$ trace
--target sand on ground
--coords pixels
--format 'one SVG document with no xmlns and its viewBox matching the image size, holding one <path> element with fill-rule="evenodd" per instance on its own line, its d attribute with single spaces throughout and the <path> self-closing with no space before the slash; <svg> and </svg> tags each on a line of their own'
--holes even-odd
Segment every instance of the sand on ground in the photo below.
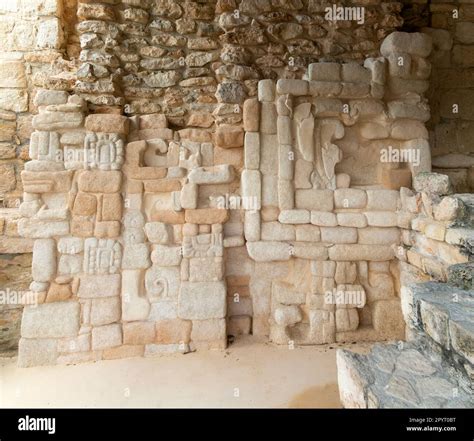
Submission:
<svg viewBox="0 0 474 441">
<path fill-rule="evenodd" d="M 365 352 L 371 345 L 367 344 L 308 346 L 291 348 L 271 344 L 250 336 L 238 338 L 226 351 L 200 351 L 183 355 L 179 354 L 150 357 L 103 361 L 72 366 L 47 366 L 22 369 L 16 367 L 16 359 L 2 359 L 0 366 L 0 407 L 81 407 L 107 407 L 194 408 L 198 407 L 231 408 L 245 407 L 258 408 L 341 408 L 337 385 L 336 350 L 339 346 Z"/>
</svg>

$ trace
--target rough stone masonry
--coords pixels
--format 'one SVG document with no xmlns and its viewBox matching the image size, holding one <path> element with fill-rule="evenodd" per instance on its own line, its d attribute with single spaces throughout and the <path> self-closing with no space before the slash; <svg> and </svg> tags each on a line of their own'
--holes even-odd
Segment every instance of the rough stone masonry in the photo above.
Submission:
<svg viewBox="0 0 474 441">
<path fill-rule="evenodd" d="M 421 224 L 417 217 L 421 197 L 411 192 L 412 182 L 432 170 L 427 127 L 431 112 L 424 96 L 430 85 L 432 38 L 426 33 L 393 32 L 401 23 L 399 2 L 359 1 L 365 9 L 363 22 L 325 20 L 325 1 L 235 1 L 109 0 L 104 2 L 80 1 L 77 6 L 78 26 L 61 29 L 56 46 L 66 45 L 72 55 L 80 44 L 79 60 L 68 63 L 68 74 L 37 75 L 28 158 L 21 175 L 22 194 L 17 228 L 20 235 L 33 243 L 31 291 L 37 294 L 38 304 L 24 307 L 19 352 L 19 366 L 66 363 L 227 347 L 227 336 L 252 333 L 283 345 L 403 339 L 405 328 L 400 299 L 400 260 L 427 262 L 425 234 L 440 237 L 443 225 L 453 219 L 451 202 L 435 198 L 430 206 L 437 214 L 435 226 L 414 228 L 422 237 L 418 240 L 404 231 Z M 464 263 L 470 258 L 448 243 L 443 256 L 452 263 Z"/>
</svg>

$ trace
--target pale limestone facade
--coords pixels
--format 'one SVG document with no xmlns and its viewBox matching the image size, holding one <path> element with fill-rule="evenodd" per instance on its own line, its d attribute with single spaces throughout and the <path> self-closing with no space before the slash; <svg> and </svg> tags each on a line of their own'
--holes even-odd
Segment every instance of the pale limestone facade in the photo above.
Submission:
<svg viewBox="0 0 474 441">
<path fill-rule="evenodd" d="M 32 252 L 30 292 L 39 304 L 24 307 L 19 348 L 19 365 L 68 364 L 105 359 L 226 348 L 229 336 L 253 333 L 281 345 L 414 339 L 412 311 L 403 299 L 414 280 L 448 281 L 452 264 L 467 265 L 472 258 L 471 198 L 454 194 L 448 176 L 432 174 L 433 135 L 440 122 L 430 112 L 432 61 L 439 70 L 440 50 L 447 51 L 448 36 L 436 29 L 408 33 L 395 31 L 403 23 L 401 3 L 366 0 L 352 3 L 365 7 L 366 22 L 329 22 L 325 17 L 325 1 L 226 0 L 200 2 L 163 0 L 58 1 L 40 0 L 33 6 L 20 1 L 7 7 L 0 2 L 3 23 L 14 23 L 3 51 L 0 72 L 0 106 L 12 136 L 20 129 L 20 120 L 31 126 L 19 143 L 23 155 L 6 158 L 0 165 L 12 171 L 0 176 L 10 183 L 9 173 L 20 178 L 2 192 L 6 206 L 20 205 L 4 215 L 1 252 Z M 364 382 L 349 383 L 354 368 L 340 355 L 340 371 L 350 373 L 340 381 L 343 405 L 364 407 Z M 472 364 L 471 337 L 455 340 L 463 357 Z M 456 150 L 454 166 L 471 158 L 465 150 Z M 447 99 L 452 106 L 459 103 L 465 120 L 465 103 Z M 463 21 L 470 9 L 463 4 Z"/>
</svg>

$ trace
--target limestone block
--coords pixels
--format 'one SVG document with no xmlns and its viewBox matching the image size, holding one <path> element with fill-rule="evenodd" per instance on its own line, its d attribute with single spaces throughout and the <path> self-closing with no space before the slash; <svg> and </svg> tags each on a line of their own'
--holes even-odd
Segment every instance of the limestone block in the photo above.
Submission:
<svg viewBox="0 0 474 441">
<path fill-rule="evenodd" d="M 433 212 L 435 220 L 442 221 L 451 221 L 464 216 L 466 211 L 466 208 L 464 204 L 460 199 L 453 197 L 448 196 L 443 198 L 439 204 L 435 206 Z"/>
<path fill-rule="evenodd" d="M 170 225 L 164 223 L 158 222 L 148 222 L 145 226 L 145 232 L 147 237 L 150 242 L 155 243 L 162 244 L 166 244 L 172 241 L 173 237 L 173 231 Z"/>
<path fill-rule="evenodd" d="M 46 111 L 32 117 L 32 127 L 37 130 L 50 131 L 61 129 L 73 129 L 81 127 L 84 119 L 82 112 L 60 111 Z M 17 96 L 17 103 L 21 103 L 21 97 Z M 0 103 L 1 105 L 2 97 L 0 93 Z M 10 110 L 9 108 L 4 110 Z"/>
<path fill-rule="evenodd" d="M 280 144 L 285 144 L 290 146 L 293 144 L 292 129 L 291 118 L 288 116 L 278 116 L 277 121 L 277 126 L 278 140 Z"/>
<path fill-rule="evenodd" d="M 135 269 L 145 269 L 150 266 L 149 251 L 147 244 L 131 244 L 125 246 L 123 250 L 122 267 L 124 269 L 132 270 Z"/>
<path fill-rule="evenodd" d="M 92 299 L 91 305 L 90 318 L 90 324 L 93 326 L 98 326 L 107 325 L 116 322 L 120 321 L 121 315 L 121 299 L 117 296 L 110 297 L 96 298 Z"/>
<path fill-rule="evenodd" d="M 179 246 L 173 246 L 155 245 L 151 254 L 151 259 L 152 263 L 161 266 L 178 266 L 181 264 L 182 256 L 182 248 Z"/>
<path fill-rule="evenodd" d="M 291 210 L 294 208 L 295 202 L 294 204 L 295 193 L 292 181 L 278 179 L 278 188 L 278 205 L 281 210 Z M 264 185 L 264 196 L 265 194 L 265 189 L 270 193 L 274 194 L 274 188 L 270 188 Z M 267 198 L 269 201 L 269 205 L 272 205 L 273 199 Z"/>
<path fill-rule="evenodd" d="M 363 228 L 367 226 L 367 220 L 363 213 L 342 212 L 337 214 L 337 219 L 338 225 L 345 227 L 350 227 Z"/>
<path fill-rule="evenodd" d="M 432 40 L 429 35 L 422 33 L 415 33 L 393 32 L 385 38 L 380 49 L 381 53 L 384 57 L 388 57 L 393 53 L 408 53 L 408 54 L 426 58 L 430 53 L 432 49 Z"/>
<path fill-rule="evenodd" d="M 77 296 L 84 299 L 93 298 L 109 297 L 118 296 L 120 292 L 120 274 L 112 274 L 110 275 L 85 275 L 80 277 L 79 290 L 78 288 Z"/>
<path fill-rule="evenodd" d="M 220 184 L 231 183 L 234 178 L 234 171 L 232 165 L 223 164 L 221 165 L 212 166 L 204 167 L 198 167 L 191 170 L 188 174 L 188 179 L 190 183 L 202 185 L 205 184 Z"/>
<path fill-rule="evenodd" d="M 56 236 L 63 236 L 69 234 L 69 221 L 43 221 L 31 220 L 27 218 L 23 218 L 18 221 L 18 231 L 19 235 L 23 237 L 43 239 L 41 238 L 50 238 Z"/>
<path fill-rule="evenodd" d="M 311 63 L 308 67 L 308 75 L 310 80 L 334 82 L 341 80 L 341 66 L 339 63 L 323 62 L 316 63 Z"/>
<path fill-rule="evenodd" d="M 290 79 L 279 79 L 277 82 L 276 89 L 279 94 L 284 95 L 289 94 L 295 96 L 303 96 L 308 94 L 308 82 L 304 80 Z"/>
<path fill-rule="evenodd" d="M 139 115 L 139 130 L 148 129 L 167 128 L 167 120 L 165 115 L 154 113 L 156 114 Z"/>
<path fill-rule="evenodd" d="M 226 319 L 211 319 L 209 320 L 194 320 L 192 323 L 191 340 L 194 342 L 206 341 L 221 340 L 226 340 L 227 337 L 226 332 Z"/>
<path fill-rule="evenodd" d="M 399 201 L 399 192 L 395 190 L 366 190 L 367 196 L 367 204 L 366 208 L 369 210 L 390 211 L 396 211 L 398 207 Z"/>
<path fill-rule="evenodd" d="M 16 112 L 26 112 L 28 109 L 28 95 L 26 90 L 20 89 L 12 89 L 2 88 L 0 91 L 0 107 L 2 110 Z M 46 127 L 46 130 L 54 130 L 53 128 L 49 129 L 50 125 L 45 123 L 42 127 Z M 35 129 L 42 130 L 42 128 L 34 126 Z M 40 121 L 44 121 L 48 118 L 43 117 Z M 33 119 L 38 117 L 40 115 L 36 115 Z"/>
<path fill-rule="evenodd" d="M 275 282 L 273 286 L 273 295 L 276 301 L 282 304 L 287 305 L 293 305 L 304 304 L 306 301 L 306 293 L 302 292 L 295 291 L 291 285 L 283 282 Z"/>
<path fill-rule="evenodd" d="M 296 232 L 296 241 L 307 242 L 319 242 L 321 238 L 320 230 L 318 226 L 308 225 L 302 225 L 300 226 L 296 226 L 295 230 Z"/>
<path fill-rule="evenodd" d="M 287 224 L 306 224 L 310 223 L 310 212 L 307 210 L 284 210 L 280 212 L 278 219 L 280 223 Z"/>
<path fill-rule="evenodd" d="M 295 191 L 295 204 L 298 209 L 304 209 L 324 212 L 328 212 L 333 210 L 334 206 L 333 191 L 331 190 L 300 189 Z"/>
<path fill-rule="evenodd" d="M 364 212 L 369 226 L 380 227 L 396 227 L 398 222 L 397 213 L 390 211 L 373 211 L 369 212 Z"/>
<path fill-rule="evenodd" d="M 177 298 L 180 284 L 180 270 L 176 267 L 161 267 L 154 265 L 145 272 L 145 287 L 147 295 L 149 301 L 153 303 L 157 301 L 173 299 Z"/>
<path fill-rule="evenodd" d="M 295 240 L 295 230 L 294 226 L 290 225 L 283 225 L 278 222 L 263 222 L 261 225 L 261 239 L 265 241 L 288 241 Z"/>
<path fill-rule="evenodd" d="M 259 241 L 261 237 L 260 234 L 260 227 L 261 223 L 260 214 L 258 211 L 246 211 L 245 213 L 244 232 L 245 238 L 248 242 L 252 242 Z"/>
<path fill-rule="evenodd" d="M 183 319 L 196 320 L 217 319 L 226 317 L 226 288 L 224 282 L 183 282 L 180 287 L 178 310 L 178 316 Z"/>
<path fill-rule="evenodd" d="M 443 196 L 449 194 L 452 192 L 449 176 L 437 173 L 420 173 L 414 178 L 413 183 L 413 188 L 418 192 L 424 192 L 433 195 Z"/>
<path fill-rule="evenodd" d="M 277 308 L 274 313 L 275 322 L 281 326 L 290 326 L 296 324 L 302 320 L 302 315 L 301 311 L 299 307 L 295 305 L 290 305 L 288 306 L 281 306 Z"/>
<path fill-rule="evenodd" d="M 185 221 L 189 223 L 196 224 L 204 224 L 208 225 L 225 223 L 229 218 L 229 210 L 217 208 L 214 209 L 210 208 L 200 209 L 189 210 L 189 209 L 185 211 Z"/>
<path fill-rule="evenodd" d="M 145 320 L 148 316 L 150 309 L 150 304 L 144 295 L 145 287 L 144 288 L 143 272 L 140 270 L 122 270 L 122 321 L 130 321 Z"/>
<path fill-rule="evenodd" d="M 322 242 L 337 244 L 348 244 L 357 242 L 357 228 L 341 227 L 328 227 L 320 226 L 321 238 Z"/>
<path fill-rule="evenodd" d="M 18 359 L 18 367 L 24 368 L 34 366 L 50 365 L 55 364 L 58 356 L 57 347 L 58 344 L 56 339 L 35 339 L 21 338 L 19 342 Z"/>
<path fill-rule="evenodd" d="M 190 259 L 189 264 L 189 282 L 196 282 L 221 281 L 223 277 L 224 267 L 222 258 L 220 257 L 206 258 L 196 257 Z"/>
<path fill-rule="evenodd" d="M 370 70 L 372 75 L 371 79 L 374 84 L 380 85 L 384 85 L 386 81 L 386 60 L 383 56 L 378 58 L 366 58 L 364 61 L 364 67 Z"/>
<path fill-rule="evenodd" d="M 311 263 L 311 274 L 318 277 L 325 278 L 334 278 L 336 269 L 336 262 L 330 261 L 315 261 Z"/>
<path fill-rule="evenodd" d="M 59 258 L 58 267 L 58 275 L 74 275 L 82 272 L 82 265 L 83 261 L 82 256 L 74 255 L 63 255 Z"/>
<path fill-rule="evenodd" d="M 107 325 L 98 327 L 94 327 L 92 331 L 92 350 L 101 350 L 121 345 L 122 343 L 122 328 L 120 324 L 111 324 Z"/>
<path fill-rule="evenodd" d="M 400 140 L 417 139 L 428 139 L 428 131 L 425 126 L 422 122 L 408 119 L 402 119 L 395 121 L 392 125 L 390 137 L 394 139 Z"/>
<path fill-rule="evenodd" d="M 314 260 L 326 260 L 328 257 L 328 252 L 326 247 L 324 246 L 313 245 L 305 242 L 297 243 L 290 247 L 290 252 L 292 256 L 303 259 Z"/>
<path fill-rule="evenodd" d="M 345 63 L 341 65 L 342 82 L 359 83 L 370 83 L 372 75 L 370 71 L 364 67 L 354 62 L 349 63 Z"/>
<path fill-rule="evenodd" d="M 127 135 L 129 131 L 129 119 L 125 116 L 113 114 L 91 114 L 86 117 L 85 122 L 85 126 L 86 130 L 93 132 L 116 133 Z"/>
<path fill-rule="evenodd" d="M 123 324 L 123 344 L 128 345 L 142 345 L 151 343 L 155 342 L 155 323 L 150 322 L 139 321 L 141 322 L 132 322 Z"/>
<path fill-rule="evenodd" d="M 349 208 L 351 209 L 356 208 L 364 208 L 367 203 L 367 195 L 364 190 L 349 188 L 344 188 L 340 189 L 335 189 L 334 194 L 335 208 Z"/>
<path fill-rule="evenodd" d="M 72 174 L 73 172 L 69 171 L 47 172 L 38 172 L 22 171 L 21 176 L 23 183 L 23 188 L 26 193 L 40 194 L 52 192 L 59 193 L 68 192 L 71 186 Z"/>
<path fill-rule="evenodd" d="M 258 100 L 261 102 L 270 102 L 274 101 L 275 95 L 275 84 L 273 80 L 267 79 L 265 80 L 260 80 L 258 84 Z"/>
<path fill-rule="evenodd" d="M 322 81 L 309 81 L 309 88 L 308 93 L 313 96 L 327 97 L 338 96 L 341 92 L 342 88 L 342 84 L 340 82 Z"/>
<path fill-rule="evenodd" d="M 190 182 L 183 185 L 180 195 L 180 204 L 182 208 L 187 209 L 193 209 L 197 208 L 198 200 L 198 185 Z"/>
<path fill-rule="evenodd" d="M 260 137 L 259 133 L 254 133 L 248 132 L 245 134 L 244 149 L 244 163 L 246 169 L 254 170 L 258 170 L 260 165 Z"/>
<path fill-rule="evenodd" d="M 24 66 L 22 62 L 18 61 L 10 60 L 12 61 L 3 60 L 0 69 L 0 88 L 23 88 L 27 87 L 26 79 L 25 75 Z"/>
<path fill-rule="evenodd" d="M 258 132 L 260 124 L 260 106 L 258 101 L 255 97 L 250 99 L 248 99 L 244 102 L 243 109 L 243 126 L 245 132 Z"/>
<path fill-rule="evenodd" d="M 155 326 L 155 332 L 156 336 L 155 339 L 156 343 L 168 345 L 173 344 L 177 344 L 181 345 L 189 343 L 192 326 L 192 322 L 187 320 L 175 319 L 170 319 L 157 322 Z"/>
<path fill-rule="evenodd" d="M 356 330 L 359 325 L 359 316 L 356 308 L 351 308 L 347 309 L 337 309 L 335 314 L 336 328 L 337 332 L 352 331 Z"/>
<path fill-rule="evenodd" d="M 355 282 L 357 275 L 357 270 L 355 262 L 337 262 L 335 274 L 335 280 L 336 284 L 341 285 L 348 284 L 352 284 Z"/>
<path fill-rule="evenodd" d="M 388 109 L 388 113 L 391 119 L 414 119 L 423 122 L 427 122 L 430 118 L 430 111 L 429 107 L 425 101 L 414 103 L 399 100 L 395 100 L 387 103 Z"/>
<path fill-rule="evenodd" d="M 242 147 L 244 144 L 244 133 L 242 128 L 240 127 L 228 125 L 222 125 L 217 128 L 215 135 L 215 143 L 217 147 L 224 148 L 231 148 Z"/>
<path fill-rule="evenodd" d="M 361 125 L 360 129 L 362 137 L 372 140 L 375 139 L 384 139 L 390 137 L 390 132 L 389 128 L 383 125 L 377 123 L 371 122 L 366 122 Z"/>
<path fill-rule="evenodd" d="M 275 105 L 272 103 L 263 102 L 261 105 L 260 122 L 260 133 L 265 134 L 277 134 L 277 114 Z"/>
<path fill-rule="evenodd" d="M 311 223 L 315 225 L 329 227 L 334 227 L 338 225 L 336 214 L 332 213 L 333 212 L 321 211 L 311 211 Z"/>
<path fill-rule="evenodd" d="M 249 256 L 253 259 L 258 262 L 283 261 L 290 259 L 290 248 L 287 244 L 279 242 L 261 241 L 256 241 L 254 242 L 248 242 L 246 245 L 248 252 Z"/>
<path fill-rule="evenodd" d="M 33 280 L 40 282 L 48 282 L 52 280 L 56 272 L 56 243 L 54 239 L 37 239 L 34 243 L 33 248 L 32 271 Z"/>
<path fill-rule="evenodd" d="M 80 322 L 80 306 L 78 302 L 74 301 L 68 301 L 66 302 L 58 302 L 41 304 L 36 306 L 27 306 L 24 308 L 21 326 L 21 334 L 23 338 L 54 338 L 71 337 L 76 336 L 79 330 Z"/>
<path fill-rule="evenodd" d="M 289 180 L 293 180 L 294 174 L 294 153 L 291 145 L 279 144 L 279 159 L 278 163 L 279 165 L 278 170 L 278 174 L 280 179 Z"/>
<path fill-rule="evenodd" d="M 360 244 L 378 244 L 382 245 L 397 244 L 400 242 L 400 233 L 398 228 L 387 228 L 370 227 L 359 229 L 358 234 Z"/>
<path fill-rule="evenodd" d="M 260 210 L 262 197 L 261 196 L 261 173 L 257 170 L 243 170 L 241 177 L 241 187 L 242 197 L 247 199 L 253 201 L 251 205 L 253 207 Z"/>
<path fill-rule="evenodd" d="M 119 171 L 112 171 L 90 170 L 88 171 L 84 171 L 79 175 L 78 182 L 78 187 L 79 191 L 94 193 L 116 193 L 120 191 L 122 179 L 122 173 Z"/>
<path fill-rule="evenodd" d="M 390 246 L 382 245 L 373 245 L 351 244 L 336 244 L 328 249 L 329 253 L 329 259 L 337 261 L 383 261 L 392 260 L 394 257 L 394 251 Z"/>
</svg>

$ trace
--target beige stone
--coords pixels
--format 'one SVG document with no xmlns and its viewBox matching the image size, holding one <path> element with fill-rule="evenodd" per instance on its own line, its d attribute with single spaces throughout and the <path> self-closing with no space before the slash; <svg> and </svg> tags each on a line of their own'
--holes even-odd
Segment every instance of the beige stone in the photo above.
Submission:
<svg viewBox="0 0 474 441">
<path fill-rule="evenodd" d="M 130 322 L 123 324 L 123 344 L 128 345 L 143 345 L 155 342 L 155 324 L 151 322 Z"/>
<path fill-rule="evenodd" d="M 215 135 L 215 142 L 218 147 L 223 148 L 233 148 L 242 147 L 244 144 L 244 133 L 241 127 L 232 126 L 228 125 L 222 125 L 217 128 Z"/>
<path fill-rule="evenodd" d="M 92 350 L 100 350 L 114 347 L 118 346 L 122 344 L 122 328 L 120 324 L 112 324 L 103 326 L 94 327 L 92 331 Z"/>
<path fill-rule="evenodd" d="M 129 131 L 129 119 L 125 116 L 110 114 L 93 114 L 86 117 L 85 122 L 85 126 L 86 130 L 93 132 L 118 133 L 122 134 L 127 135 Z"/>
<path fill-rule="evenodd" d="M 258 100 L 254 98 L 252 98 L 245 101 L 243 107 L 243 127 L 245 132 L 258 132 L 260 124 L 260 106 Z"/>
</svg>

